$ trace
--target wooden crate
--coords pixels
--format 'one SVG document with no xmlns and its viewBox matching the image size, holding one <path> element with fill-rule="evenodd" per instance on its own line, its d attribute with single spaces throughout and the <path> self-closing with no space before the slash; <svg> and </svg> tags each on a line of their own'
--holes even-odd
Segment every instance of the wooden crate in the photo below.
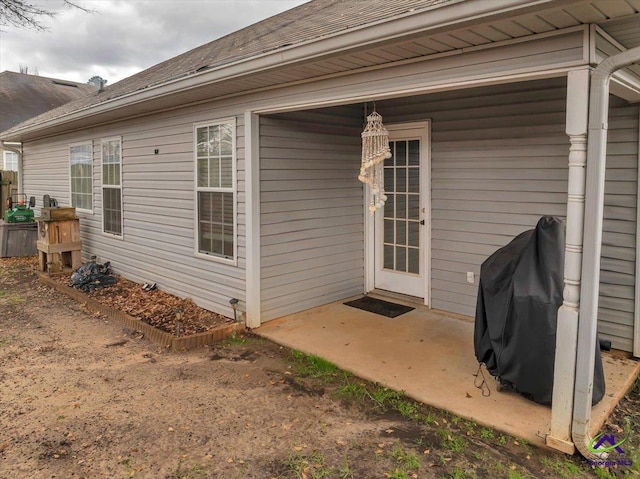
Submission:
<svg viewBox="0 0 640 479">
<path fill-rule="evenodd" d="M 42 207 L 41 210 L 41 216 L 40 218 L 46 221 L 57 220 L 77 219 L 76 212 L 74 207 Z"/>
<path fill-rule="evenodd" d="M 36 220 L 38 224 L 38 237 L 37 246 L 39 258 L 39 271 L 54 273 L 60 272 L 66 269 L 75 269 L 82 265 L 81 252 L 82 245 L 80 236 L 79 219 L 47 220 L 37 216 Z"/>
</svg>

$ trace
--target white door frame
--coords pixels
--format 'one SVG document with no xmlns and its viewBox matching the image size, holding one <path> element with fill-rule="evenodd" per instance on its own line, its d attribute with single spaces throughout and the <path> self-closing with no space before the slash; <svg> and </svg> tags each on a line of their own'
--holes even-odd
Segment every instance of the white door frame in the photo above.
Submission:
<svg viewBox="0 0 640 479">
<path fill-rule="evenodd" d="M 388 131 L 416 130 L 423 130 L 420 136 L 421 142 L 421 183 L 423 187 L 421 198 L 421 207 L 424 211 L 425 226 L 421 230 L 424 248 L 423 258 L 425 289 L 424 305 L 431 305 L 431 119 L 420 121 L 385 125 Z M 369 213 L 369 186 L 365 184 L 363 202 L 364 206 L 365 244 L 365 276 L 364 287 L 365 293 L 372 291 L 375 287 L 375 217 Z"/>
</svg>

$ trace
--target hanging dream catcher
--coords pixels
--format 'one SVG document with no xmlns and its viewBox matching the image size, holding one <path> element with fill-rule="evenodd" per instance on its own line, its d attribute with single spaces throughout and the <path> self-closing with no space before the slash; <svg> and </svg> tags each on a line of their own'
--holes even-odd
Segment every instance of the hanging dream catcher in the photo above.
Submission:
<svg viewBox="0 0 640 479">
<path fill-rule="evenodd" d="M 373 214 L 377 209 L 382 208 L 387 198 L 384 189 L 384 160 L 392 157 L 389 146 L 388 133 L 382 122 L 382 116 L 375 111 L 367 117 L 367 124 L 362 134 L 362 160 L 360 172 L 358 178 L 360 181 L 369 185 L 370 198 L 369 203 L 369 211 Z"/>
</svg>

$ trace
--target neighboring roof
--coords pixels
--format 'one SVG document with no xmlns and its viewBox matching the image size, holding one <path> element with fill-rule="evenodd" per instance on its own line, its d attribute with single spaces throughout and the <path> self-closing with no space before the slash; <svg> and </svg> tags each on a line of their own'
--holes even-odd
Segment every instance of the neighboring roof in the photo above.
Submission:
<svg viewBox="0 0 640 479">
<path fill-rule="evenodd" d="M 275 50 L 312 41 L 347 30 L 444 5 L 466 1 L 464 0 L 314 0 L 225 36 L 156 65 L 107 87 L 104 91 L 71 103 L 26 122 L 23 126 L 42 122 L 119 97 L 157 85 L 215 68 Z M 6 129 L 0 127 L 0 132 Z"/>
<path fill-rule="evenodd" d="M 0 73 L 0 131 L 6 130 L 26 120 L 82 97 L 96 90 L 93 86 L 85 84 L 27 74 L 5 71 Z"/>
</svg>

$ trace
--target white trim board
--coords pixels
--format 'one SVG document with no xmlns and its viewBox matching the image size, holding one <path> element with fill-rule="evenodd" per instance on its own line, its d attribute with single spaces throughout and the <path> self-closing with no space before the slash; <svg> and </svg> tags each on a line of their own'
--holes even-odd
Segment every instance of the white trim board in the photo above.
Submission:
<svg viewBox="0 0 640 479">
<path fill-rule="evenodd" d="M 424 279 L 425 283 L 425 289 L 424 304 L 428 306 L 431 304 L 431 120 L 427 119 L 423 121 L 405 123 L 391 124 L 385 125 L 389 131 L 420 130 L 423 142 L 421 154 L 423 155 L 422 163 L 421 180 L 424 186 L 421 208 L 424 208 L 424 217 L 425 223 L 424 234 L 424 254 L 422 259 L 425 269 Z M 375 290 L 375 241 L 374 237 L 375 231 L 375 218 L 369 212 L 369 194 L 368 185 L 365 186 L 363 199 L 364 205 L 365 236 L 364 240 L 365 248 L 365 293 Z"/>
<path fill-rule="evenodd" d="M 260 171 L 259 116 L 250 111 L 246 111 L 244 115 L 245 141 L 245 192 L 246 230 L 246 265 L 245 269 L 246 279 L 246 327 L 255 328 L 261 326 L 261 253 L 260 242 L 261 238 L 260 227 Z"/>
<path fill-rule="evenodd" d="M 640 254 L 637 253 L 640 251 L 640 182 L 638 182 L 637 201 L 636 224 L 636 253 L 635 276 L 635 294 L 633 336 L 633 355 L 636 357 L 640 357 L 640 280 Z M 638 131 L 639 136 L 638 143 L 638 176 L 640 179 L 640 126 L 639 124 Z M 640 123 L 640 110 L 638 115 Z"/>
</svg>

